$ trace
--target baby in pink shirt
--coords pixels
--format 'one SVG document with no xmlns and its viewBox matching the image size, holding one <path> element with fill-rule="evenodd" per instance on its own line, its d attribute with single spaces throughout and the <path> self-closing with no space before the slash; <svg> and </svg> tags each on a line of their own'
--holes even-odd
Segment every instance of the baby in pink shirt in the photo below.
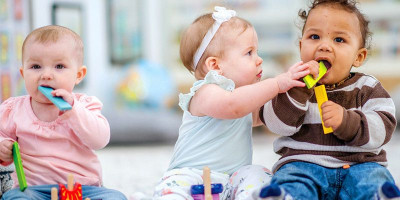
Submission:
<svg viewBox="0 0 400 200">
<path fill-rule="evenodd" d="M 88 197 L 92 199 L 126 199 L 124 195 L 120 192 L 102 187 L 101 165 L 94 151 L 103 148 L 108 144 L 110 137 L 110 129 L 107 119 L 101 114 L 102 104 L 96 97 L 73 93 L 74 87 L 82 81 L 88 69 L 83 65 L 83 43 L 79 35 L 64 27 L 51 25 L 37 29 L 30 33 L 25 40 L 22 49 L 22 65 L 20 72 L 25 81 L 25 85 L 28 95 L 10 98 L 1 104 L 0 109 L 0 164 L 5 166 L 13 163 L 12 150 L 13 141 L 18 141 L 28 188 L 23 192 L 19 191 L 16 173 L 12 174 L 15 189 L 6 192 L 3 198 L 8 199 L 22 198 L 31 199 L 50 199 L 51 187 L 59 183 L 66 183 L 67 174 L 72 174 L 75 180 L 81 184 L 84 198 Z M 71 110 L 61 111 L 38 90 L 38 86 L 44 86 L 53 88 L 52 96 L 61 97 L 72 106 Z"/>
</svg>

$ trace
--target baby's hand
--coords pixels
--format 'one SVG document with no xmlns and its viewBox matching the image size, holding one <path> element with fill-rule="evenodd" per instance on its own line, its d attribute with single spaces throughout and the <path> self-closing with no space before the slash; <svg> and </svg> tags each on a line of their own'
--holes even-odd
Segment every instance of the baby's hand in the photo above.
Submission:
<svg viewBox="0 0 400 200">
<path fill-rule="evenodd" d="M 325 127 L 331 127 L 334 131 L 341 125 L 343 118 L 343 107 L 329 100 L 327 101 L 321 105 L 322 117 Z"/>
<path fill-rule="evenodd" d="M 312 60 L 308 62 L 303 65 L 308 65 L 309 68 L 308 68 L 310 72 L 311 73 L 308 73 L 312 75 L 314 79 L 318 78 L 319 74 L 319 63 L 317 62 L 318 61 Z"/>
<path fill-rule="evenodd" d="M 51 94 L 55 96 L 61 97 L 68 103 L 72 106 L 73 106 L 74 100 L 74 99 L 71 93 L 70 93 L 64 89 L 56 89 L 54 90 L 53 90 Z"/>
<path fill-rule="evenodd" d="M 9 140 L 2 140 L 4 141 L 0 142 L 0 160 L 4 162 L 11 162 L 13 161 L 12 150 L 13 146 L 13 142 Z"/>
<path fill-rule="evenodd" d="M 279 93 L 283 93 L 294 87 L 304 87 L 305 83 L 301 81 L 297 80 L 305 76 L 310 73 L 309 66 L 300 61 L 289 68 L 289 70 L 285 73 L 281 74 L 274 78 L 277 80 L 277 81 L 279 89 Z"/>
</svg>

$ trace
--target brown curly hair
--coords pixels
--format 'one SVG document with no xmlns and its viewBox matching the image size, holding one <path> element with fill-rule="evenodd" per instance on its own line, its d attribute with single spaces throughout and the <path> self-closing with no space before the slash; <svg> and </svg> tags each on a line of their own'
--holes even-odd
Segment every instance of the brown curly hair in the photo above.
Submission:
<svg viewBox="0 0 400 200">
<path fill-rule="evenodd" d="M 298 14 L 299 16 L 303 21 L 302 30 L 302 34 L 304 33 L 304 29 L 309 13 L 315 8 L 319 6 L 331 6 L 337 8 L 341 8 L 348 12 L 356 14 L 360 24 L 360 29 L 362 37 L 362 47 L 369 49 L 370 47 L 370 42 L 372 34 L 369 29 L 369 25 L 370 21 L 366 18 L 364 14 L 361 13 L 357 6 L 358 2 L 354 0 L 316 0 L 312 1 L 310 6 L 308 12 L 304 9 L 300 9 Z"/>
</svg>

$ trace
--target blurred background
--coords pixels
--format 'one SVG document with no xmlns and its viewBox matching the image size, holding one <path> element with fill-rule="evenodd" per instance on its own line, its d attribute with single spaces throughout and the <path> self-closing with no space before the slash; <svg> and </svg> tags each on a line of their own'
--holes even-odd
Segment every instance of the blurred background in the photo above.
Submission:
<svg viewBox="0 0 400 200">
<path fill-rule="evenodd" d="M 88 74 L 84 81 L 74 91 L 96 96 L 104 103 L 103 113 L 109 120 L 112 134 L 110 146 L 98 152 L 104 166 L 104 181 L 106 186 L 122 190 L 128 195 L 137 190 L 151 193 L 151 188 L 166 169 L 177 136 L 182 114 L 177 105 L 179 93 L 188 91 L 194 81 L 193 77 L 182 65 L 179 58 L 179 42 L 182 31 L 196 18 L 202 14 L 213 11 L 215 4 L 236 10 L 239 16 L 248 20 L 254 25 L 259 37 L 259 54 L 263 59 L 263 78 L 272 77 L 286 70 L 288 66 L 299 60 L 298 43 L 302 23 L 297 16 L 299 9 L 307 7 L 308 1 L 304 0 L 198 0 L 194 1 L 190 0 L 0 0 L 0 103 L 9 97 L 26 94 L 23 81 L 18 71 L 21 64 L 21 49 L 24 38 L 32 29 L 51 24 L 55 24 L 69 27 L 82 37 L 85 47 L 85 64 L 88 68 Z M 377 77 L 392 96 L 397 107 L 397 120 L 400 116 L 400 0 L 362 0 L 359 5 L 361 10 L 371 20 L 372 48 L 368 59 L 362 67 L 354 69 Z M 255 160 L 259 160 L 261 164 L 271 167 L 277 158 L 272 151 L 272 140 L 276 137 L 264 128 L 256 128 L 255 133 Z M 400 153 L 396 131 L 394 140 L 390 142 L 391 153 Z M 393 168 L 397 173 L 396 180 L 400 179 L 400 165 L 397 160 L 398 167 Z"/>
</svg>

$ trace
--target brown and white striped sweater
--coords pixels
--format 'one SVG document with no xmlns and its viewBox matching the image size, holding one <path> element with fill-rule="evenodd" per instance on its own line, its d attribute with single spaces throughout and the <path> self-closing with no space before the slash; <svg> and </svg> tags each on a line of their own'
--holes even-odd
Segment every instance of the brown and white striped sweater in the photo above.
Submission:
<svg viewBox="0 0 400 200">
<path fill-rule="evenodd" d="M 328 99 L 340 105 L 345 108 L 342 124 L 338 128 L 333 134 L 324 134 L 323 131 L 319 112 L 313 89 L 301 88 L 294 88 L 285 93 L 280 94 L 272 100 L 265 104 L 260 111 L 260 117 L 271 131 L 283 136 L 274 141 L 274 151 L 282 156 L 273 167 L 274 172 L 280 168 L 284 164 L 295 161 L 303 161 L 313 163 L 330 168 L 337 168 L 347 164 L 351 165 L 356 163 L 369 162 L 375 162 L 387 167 L 386 153 L 381 147 L 390 140 L 396 126 L 395 111 L 394 102 L 378 80 L 371 76 L 360 73 L 352 73 L 352 77 L 336 88 L 331 90 L 327 89 L 327 93 Z"/>
</svg>

